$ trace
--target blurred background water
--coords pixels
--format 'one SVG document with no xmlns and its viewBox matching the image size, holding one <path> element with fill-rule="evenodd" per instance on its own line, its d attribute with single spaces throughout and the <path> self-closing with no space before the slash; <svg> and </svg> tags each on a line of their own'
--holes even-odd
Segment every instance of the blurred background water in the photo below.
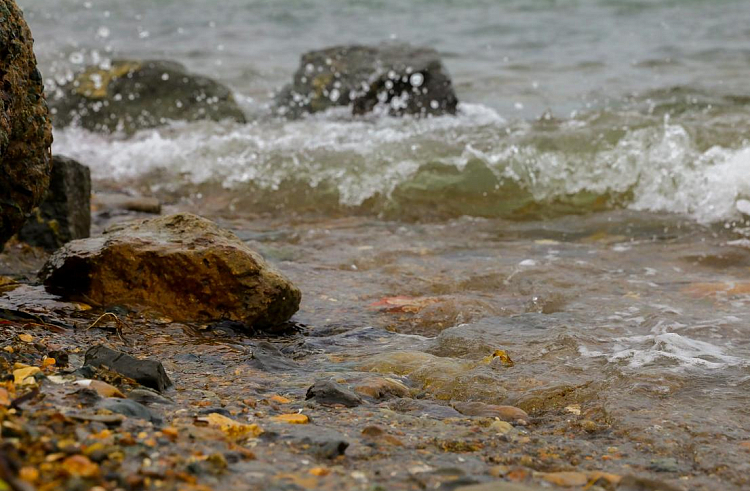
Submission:
<svg viewBox="0 0 750 491">
<path fill-rule="evenodd" d="M 230 85 L 251 120 L 251 125 L 199 123 L 145 131 L 129 139 L 105 137 L 74 129 L 57 130 L 54 151 L 77 157 L 93 167 L 94 177 L 177 197 L 200 193 L 226 193 L 232 210 L 314 209 L 336 213 L 360 210 L 407 218 L 468 215 L 531 218 L 615 207 L 684 213 L 703 223 L 741 219 L 736 203 L 750 197 L 750 150 L 746 141 L 750 95 L 746 84 L 749 58 L 750 4 L 740 0 L 553 0 L 369 1 L 138 0 L 132 1 L 20 0 L 36 38 L 36 49 L 50 95 L 84 66 L 117 57 L 171 59 Z M 353 118 L 345 111 L 333 111 L 300 121 L 280 121 L 269 114 L 272 93 L 290 80 L 302 52 L 331 45 L 355 43 L 375 44 L 389 39 L 438 48 L 452 77 L 461 103 L 459 116 L 425 119 Z"/>
</svg>

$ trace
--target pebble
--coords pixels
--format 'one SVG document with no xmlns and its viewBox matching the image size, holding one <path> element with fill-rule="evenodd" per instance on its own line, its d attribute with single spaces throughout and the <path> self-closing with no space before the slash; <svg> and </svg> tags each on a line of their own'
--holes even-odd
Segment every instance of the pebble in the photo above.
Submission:
<svg viewBox="0 0 750 491">
<path fill-rule="evenodd" d="M 328 380 L 317 380 L 307 391 L 306 396 L 306 400 L 313 399 L 320 404 L 327 405 L 340 405 L 348 407 L 355 407 L 361 405 L 363 401 L 358 395 L 339 384 Z"/>
<path fill-rule="evenodd" d="M 494 432 L 501 435 L 504 435 L 512 431 L 514 428 L 510 423 L 503 421 L 496 421 L 491 424 L 489 428 Z"/>
</svg>

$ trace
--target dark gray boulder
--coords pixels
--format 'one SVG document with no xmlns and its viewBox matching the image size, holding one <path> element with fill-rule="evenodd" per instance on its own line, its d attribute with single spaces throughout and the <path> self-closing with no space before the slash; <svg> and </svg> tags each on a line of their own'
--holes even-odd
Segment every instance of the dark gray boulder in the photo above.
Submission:
<svg viewBox="0 0 750 491">
<path fill-rule="evenodd" d="M 89 237 L 91 225 L 91 181 L 89 168 L 72 159 L 56 155 L 53 159 L 53 167 L 48 190 L 41 205 L 33 210 L 18 235 L 19 239 L 27 243 L 53 251 L 70 241 Z"/>
<path fill-rule="evenodd" d="M 294 76 L 293 83 L 285 87 L 276 97 L 277 113 L 295 118 L 305 113 L 314 113 L 338 106 L 351 106 L 354 114 L 363 114 L 378 110 L 394 115 L 432 115 L 455 114 L 458 101 L 449 76 L 437 52 L 433 48 L 415 47 L 408 44 L 396 43 L 373 47 L 357 45 L 337 46 L 306 53 L 302 56 L 300 66 Z"/>
<path fill-rule="evenodd" d="M 42 199 L 48 183 L 52 159 L 51 154 L 52 132 L 47 105 L 44 96 L 44 87 L 41 75 L 37 68 L 33 47 L 33 38 L 20 10 L 13 0 L 0 0 L 0 251 L 5 242 L 20 229 L 28 214 Z"/>
<path fill-rule="evenodd" d="M 221 120 L 228 119 L 244 123 L 245 116 L 227 87 L 207 77 L 189 73 L 184 66 L 176 62 L 156 60 L 114 60 L 109 68 L 90 67 L 80 74 L 71 82 L 61 87 L 54 97 L 50 98 L 53 122 L 57 128 L 75 124 L 92 131 L 109 132 L 121 131 L 130 134 L 140 129 L 162 126 L 171 121 Z"/>
</svg>

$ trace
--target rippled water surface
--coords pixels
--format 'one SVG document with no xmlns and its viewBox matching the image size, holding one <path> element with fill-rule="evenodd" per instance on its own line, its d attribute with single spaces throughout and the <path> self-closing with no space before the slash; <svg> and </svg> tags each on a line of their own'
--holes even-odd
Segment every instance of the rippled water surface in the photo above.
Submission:
<svg viewBox="0 0 750 491">
<path fill-rule="evenodd" d="M 750 291 L 750 241 L 744 213 L 750 213 L 750 46 L 750 3 L 738 0 L 422 1 L 132 1 L 20 0 L 35 34 L 37 51 L 50 93 L 84 65 L 112 57 L 168 58 L 230 85 L 249 117 L 250 123 L 180 123 L 126 137 L 97 135 L 78 128 L 56 129 L 54 150 L 89 163 L 100 190 L 114 188 L 157 195 L 173 210 L 193 210 L 221 220 L 298 282 L 306 296 L 297 320 L 312 327 L 310 345 L 321 351 L 326 370 L 375 371 L 405 377 L 436 401 L 471 400 L 517 405 L 553 420 L 588 410 L 614 429 L 596 444 L 618 446 L 628 455 L 674 452 L 682 466 L 674 475 L 699 473 L 695 487 L 742 486 L 749 467 L 739 442 L 750 439 L 746 396 L 750 382 L 750 332 L 746 326 Z M 291 122 L 271 116 L 271 93 L 290 80 L 302 51 L 335 44 L 374 43 L 390 39 L 437 47 L 453 77 L 460 103 L 458 116 L 423 119 L 351 116 L 344 108 Z M 513 368 L 482 363 L 500 348 L 512 356 Z"/>
</svg>

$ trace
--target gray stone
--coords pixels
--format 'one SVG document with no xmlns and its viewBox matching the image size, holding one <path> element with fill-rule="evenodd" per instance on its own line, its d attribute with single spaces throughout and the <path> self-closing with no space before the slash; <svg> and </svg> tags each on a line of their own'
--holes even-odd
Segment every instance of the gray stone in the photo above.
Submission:
<svg viewBox="0 0 750 491">
<path fill-rule="evenodd" d="M 161 424 L 161 419 L 153 415 L 146 407 L 139 403 L 130 399 L 110 398 L 105 398 L 97 403 L 97 407 L 111 411 L 114 413 L 123 415 L 130 418 L 140 419 L 158 424 Z"/>
<path fill-rule="evenodd" d="M 132 356 L 106 347 L 102 345 L 98 345 L 89 349 L 85 355 L 85 364 L 95 367 L 99 367 L 104 366 L 134 380 L 142 385 L 162 392 L 172 385 L 172 383 L 162 365 L 161 362 L 147 359 L 138 359 Z"/>
<path fill-rule="evenodd" d="M 458 101 L 452 86 L 451 80 L 437 52 L 433 48 L 415 47 L 400 42 L 376 46 L 363 46 L 359 45 L 337 46 L 309 52 L 303 55 L 292 84 L 286 87 L 277 95 L 276 102 L 278 113 L 296 118 L 305 113 L 314 113 L 338 106 L 352 106 L 353 114 L 366 114 L 379 108 L 391 115 L 430 115 L 455 114 Z"/>
<path fill-rule="evenodd" d="M 362 399 L 356 394 L 338 383 L 328 380 L 318 380 L 307 390 L 306 397 L 307 400 L 314 399 L 318 404 L 329 405 L 342 405 L 348 407 L 355 407 L 362 404 Z"/>
<path fill-rule="evenodd" d="M 29 244 L 53 251 L 70 241 L 89 237 L 91 225 L 91 181 L 89 168 L 72 159 L 61 156 L 54 156 L 50 184 L 42 204 L 33 210 L 18 235 L 19 239 Z"/>
<path fill-rule="evenodd" d="M 92 131 L 109 132 L 121 131 L 130 134 L 140 129 L 162 126 L 171 121 L 221 120 L 228 119 L 244 123 L 245 116 L 227 87 L 207 77 L 189 73 L 184 66 L 176 62 L 157 60 L 114 60 L 109 68 L 90 67 L 50 98 L 54 125 L 60 127 L 75 124 Z"/>
</svg>

